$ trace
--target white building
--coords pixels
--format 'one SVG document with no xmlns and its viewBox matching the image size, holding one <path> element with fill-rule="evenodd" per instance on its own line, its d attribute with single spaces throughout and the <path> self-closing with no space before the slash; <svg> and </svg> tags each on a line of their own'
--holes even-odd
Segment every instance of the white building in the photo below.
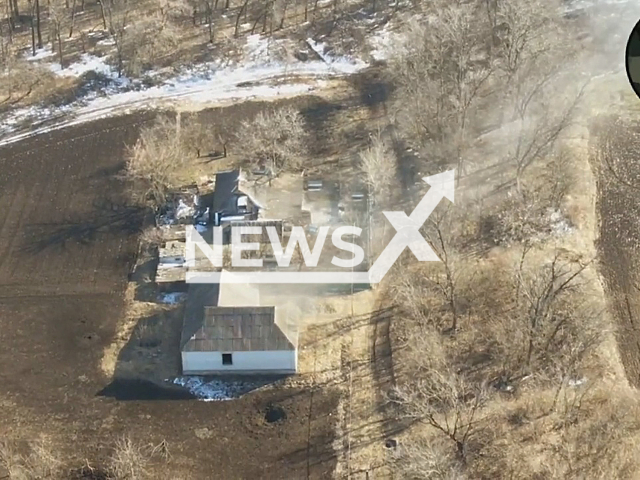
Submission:
<svg viewBox="0 0 640 480">
<path fill-rule="evenodd" d="M 260 306 L 258 290 L 247 285 L 237 284 L 216 284 L 190 285 L 181 343 L 182 370 L 185 375 L 198 374 L 292 374 L 297 372 L 297 338 L 290 339 L 278 324 L 277 314 L 278 310 L 276 306 Z"/>
</svg>

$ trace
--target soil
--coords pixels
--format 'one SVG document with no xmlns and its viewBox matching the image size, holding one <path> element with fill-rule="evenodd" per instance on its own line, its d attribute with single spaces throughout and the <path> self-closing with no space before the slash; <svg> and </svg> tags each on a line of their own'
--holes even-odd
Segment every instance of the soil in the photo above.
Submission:
<svg viewBox="0 0 640 480">
<path fill-rule="evenodd" d="M 624 158 L 624 152 L 613 152 L 622 156 L 623 161 L 615 175 L 604 165 L 594 163 L 594 169 L 597 173 L 598 194 L 597 209 L 599 220 L 599 238 L 597 243 L 600 271 L 604 281 L 610 311 L 615 320 L 617 344 L 629 383 L 636 387 L 640 387 L 640 284 L 638 276 L 640 241 L 640 201 L 637 188 L 632 185 L 640 173 L 640 168 L 635 158 Z"/>
<path fill-rule="evenodd" d="M 142 212 L 127 204 L 118 174 L 123 166 L 124 145 L 135 140 L 139 126 L 153 119 L 152 113 L 102 120 L 46 134 L 0 149 L 0 337 L 3 347 L 0 351 L 0 438 L 36 439 L 41 433 L 51 437 L 70 469 L 69 478 L 78 478 L 84 464 L 101 465 L 118 437 L 128 434 L 134 441 L 157 444 L 166 439 L 171 456 L 168 465 L 160 466 L 154 478 L 234 479 L 239 478 L 329 478 L 337 465 L 333 448 L 338 391 L 329 386 L 311 389 L 284 388 L 278 384 L 231 402 L 199 402 L 154 385 L 126 383 L 104 375 L 101 365 L 103 350 L 114 342 L 117 324 L 123 313 L 127 276 L 135 259 Z M 278 405 L 287 415 L 273 424 L 264 421 L 268 405 Z M 118 400 L 126 392 L 139 399 L 139 391 L 146 392 L 148 400 Z"/>
</svg>

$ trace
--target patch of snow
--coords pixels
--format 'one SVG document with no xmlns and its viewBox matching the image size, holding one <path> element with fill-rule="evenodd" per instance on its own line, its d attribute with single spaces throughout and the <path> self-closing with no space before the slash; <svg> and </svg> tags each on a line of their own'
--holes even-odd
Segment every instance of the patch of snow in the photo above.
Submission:
<svg viewBox="0 0 640 480">
<path fill-rule="evenodd" d="M 51 49 L 47 47 L 43 47 L 42 49 L 36 49 L 36 54 L 32 56 L 32 52 L 30 49 L 26 52 L 24 56 L 27 61 L 35 61 L 50 57 L 54 55 L 54 53 Z"/>
<path fill-rule="evenodd" d="M 568 380 L 567 384 L 572 387 L 577 387 L 582 385 L 586 383 L 587 382 L 587 378 L 585 377 L 581 377 L 583 378 L 573 378 Z"/>
<path fill-rule="evenodd" d="M 201 377 L 190 377 L 179 377 L 173 380 L 174 384 L 184 387 L 191 393 L 199 399 L 203 401 L 224 401 L 236 399 L 249 392 L 267 384 L 267 382 L 243 381 L 228 381 L 217 379 L 208 381 Z"/>
<path fill-rule="evenodd" d="M 307 38 L 307 43 L 314 51 L 329 67 L 331 69 L 344 74 L 352 74 L 358 72 L 369 65 L 360 60 L 347 57 L 337 57 L 332 55 L 328 46 L 324 43 L 315 41 L 311 38 Z"/>
<path fill-rule="evenodd" d="M 72 64 L 63 69 L 61 69 L 59 64 L 53 64 L 49 67 L 53 72 L 60 76 L 74 76 L 78 77 L 90 71 L 94 71 L 115 79 L 117 76 L 115 69 L 106 63 L 104 58 L 84 53 L 81 57 L 80 61 Z"/>
<path fill-rule="evenodd" d="M 568 221 L 564 216 L 559 210 L 551 210 L 547 216 L 551 230 L 552 234 L 559 236 L 569 234 L 573 232 L 573 228 Z"/>
<path fill-rule="evenodd" d="M 394 47 L 401 37 L 398 33 L 391 31 L 388 24 L 368 39 L 371 50 L 371 56 L 376 60 L 380 61 L 389 59 L 393 52 Z"/>
<path fill-rule="evenodd" d="M 280 62 L 273 59 L 271 54 L 278 45 L 277 41 L 269 40 L 257 35 L 248 37 L 245 53 L 248 58 L 240 66 L 233 66 L 232 62 L 216 61 L 185 69 L 178 75 L 161 84 L 146 88 L 139 82 L 133 82 L 125 78 L 118 78 L 113 68 L 105 62 L 105 58 L 84 54 L 79 61 L 62 70 L 57 64 L 49 66 L 57 74 L 63 76 L 79 76 L 92 70 L 100 73 L 113 80 L 108 86 L 90 93 L 70 104 L 53 108 L 47 107 L 33 107 L 18 109 L 6 115 L 0 127 L 0 135 L 10 135 L 20 125 L 30 125 L 30 130 L 0 140 L 0 146 L 18 141 L 28 137 L 81 123 L 137 110 L 160 107 L 179 99 L 204 104 L 303 94 L 325 86 L 327 78 L 355 73 L 367 67 L 367 63 L 345 57 L 333 56 L 327 52 L 324 44 L 309 39 L 309 44 L 324 61 L 301 61 Z M 72 119 L 52 125 L 41 125 L 45 121 L 63 117 Z"/>
<path fill-rule="evenodd" d="M 187 294 L 183 292 L 173 292 L 171 293 L 164 293 L 159 296 L 159 300 L 161 303 L 173 305 L 177 304 L 185 300 Z"/>
<path fill-rule="evenodd" d="M 95 43 L 98 45 L 105 46 L 114 46 L 116 42 L 115 41 L 113 38 L 106 38 Z"/>
</svg>

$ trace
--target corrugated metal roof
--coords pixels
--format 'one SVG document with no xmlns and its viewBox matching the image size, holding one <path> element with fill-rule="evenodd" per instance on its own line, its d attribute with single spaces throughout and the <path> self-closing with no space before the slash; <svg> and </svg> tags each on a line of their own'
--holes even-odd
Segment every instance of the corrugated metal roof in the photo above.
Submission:
<svg viewBox="0 0 640 480">
<path fill-rule="evenodd" d="M 275 322 L 275 306 L 258 306 L 259 300 L 257 289 L 248 285 L 224 283 L 222 284 L 193 284 L 189 286 L 181 342 L 181 351 L 219 351 L 224 352 L 274 350 L 293 350 L 296 348 Z M 223 305 L 224 296 L 229 302 L 233 300 L 238 303 Z"/>
</svg>

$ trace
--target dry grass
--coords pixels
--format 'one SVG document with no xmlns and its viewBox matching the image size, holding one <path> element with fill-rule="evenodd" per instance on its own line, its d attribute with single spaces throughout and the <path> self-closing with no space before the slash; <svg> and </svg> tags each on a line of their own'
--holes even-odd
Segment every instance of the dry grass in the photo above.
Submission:
<svg viewBox="0 0 640 480">
<path fill-rule="evenodd" d="M 0 466 L 6 470 L 9 480 L 38 480 L 57 479 L 62 473 L 62 467 L 63 463 L 59 457 L 54 453 L 51 443 L 46 439 L 42 438 L 36 441 L 28 443 L 22 447 L 15 442 L 7 441 L 0 442 Z"/>
</svg>

